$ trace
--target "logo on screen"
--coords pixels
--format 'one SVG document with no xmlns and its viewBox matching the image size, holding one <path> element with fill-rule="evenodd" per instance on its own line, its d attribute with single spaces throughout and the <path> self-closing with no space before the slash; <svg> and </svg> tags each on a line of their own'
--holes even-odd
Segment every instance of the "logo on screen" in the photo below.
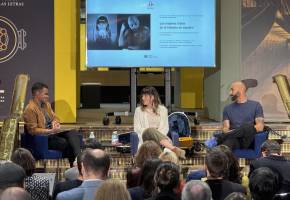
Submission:
<svg viewBox="0 0 290 200">
<path fill-rule="evenodd" d="M 154 5 L 155 4 L 151 1 L 149 1 L 147 5 L 147 8 L 151 8 L 152 9 Z"/>
<path fill-rule="evenodd" d="M 24 50 L 27 46 L 25 39 L 26 35 L 26 31 L 23 29 L 18 30 L 16 26 L 12 21 L 5 17 L 1 16 L 0 17 L 0 63 L 3 63 L 11 59 L 16 53 L 18 49 Z"/>
</svg>

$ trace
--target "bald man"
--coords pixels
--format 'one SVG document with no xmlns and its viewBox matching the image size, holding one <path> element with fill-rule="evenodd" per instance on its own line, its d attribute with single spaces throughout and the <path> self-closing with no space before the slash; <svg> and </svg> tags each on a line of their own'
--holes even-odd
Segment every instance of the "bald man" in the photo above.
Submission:
<svg viewBox="0 0 290 200">
<path fill-rule="evenodd" d="M 89 200 L 94 199 L 94 196 L 98 188 L 102 185 L 103 181 L 107 178 L 110 166 L 110 156 L 102 150 L 98 149 L 86 149 L 81 156 L 81 171 L 83 176 L 83 180 L 82 184 L 78 187 L 67 191 L 62 192 L 57 195 L 56 200 L 78 200 L 80 199 L 85 200 Z"/>
<path fill-rule="evenodd" d="M 230 91 L 230 97 L 233 102 L 225 107 L 223 113 L 223 133 L 228 134 L 236 133 L 234 135 L 223 138 L 222 144 L 228 145 L 231 149 L 243 148 L 247 148 L 253 140 L 255 133 L 263 131 L 264 127 L 264 119 L 262 106 L 259 102 L 248 100 L 246 93 L 247 89 L 245 85 L 242 81 L 237 81 L 232 83 Z M 243 131 L 237 131 L 242 129 L 243 127 Z"/>
</svg>

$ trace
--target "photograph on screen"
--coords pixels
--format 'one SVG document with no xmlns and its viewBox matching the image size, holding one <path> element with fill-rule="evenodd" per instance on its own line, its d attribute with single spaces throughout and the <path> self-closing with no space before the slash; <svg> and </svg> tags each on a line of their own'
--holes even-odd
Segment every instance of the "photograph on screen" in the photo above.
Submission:
<svg viewBox="0 0 290 200">
<path fill-rule="evenodd" d="M 117 16 L 118 26 L 118 46 L 120 49 L 139 50 L 150 50 L 150 15 L 148 14 L 121 14 Z"/>
<path fill-rule="evenodd" d="M 117 34 L 118 36 L 117 27 L 117 15 L 113 14 L 90 14 L 89 16 L 88 14 L 87 25 L 87 46 L 88 50 L 116 50 L 118 49 L 117 40 Z"/>
</svg>

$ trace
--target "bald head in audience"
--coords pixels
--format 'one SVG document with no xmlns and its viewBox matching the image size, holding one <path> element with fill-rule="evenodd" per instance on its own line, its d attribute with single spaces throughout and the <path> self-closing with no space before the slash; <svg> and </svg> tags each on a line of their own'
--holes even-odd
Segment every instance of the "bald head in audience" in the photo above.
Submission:
<svg viewBox="0 0 290 200">
<path fill-rule="evenodd" d="M 107 178 L 109 169 L 110 167 L 110 156 L 104 151 L 100 149 L 87 149 L 83 152 L 82 157 L 82 165 L 81 169 L 83 176 L 84 180 L 93 179 L 99 179 L 103 180 Z"/>
<path fill-rule="evenodd" d="M 22 188 L 18 187 L 10 187 L 3 191 L 3 192 L 1 196 L 1 199 L 0 200 L 31 200 L 31 197 L 29 193 Z"/>
<path fill-rule="evenodd" d="M 182 200 L 211 200 L 212 198 L 212 193 L 210 188 L 207 183 L 204 182 L 199 180 L 194 180 L 187 182 L 183 189 L 182 194 Z"/>
</svg>

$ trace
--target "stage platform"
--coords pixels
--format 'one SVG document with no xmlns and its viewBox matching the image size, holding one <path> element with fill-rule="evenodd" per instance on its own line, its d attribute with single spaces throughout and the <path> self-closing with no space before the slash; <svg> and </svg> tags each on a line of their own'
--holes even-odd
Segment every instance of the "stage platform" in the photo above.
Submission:
<svg viewBox="0 0 290 200">
<path fill-rule="evenodd" d="M 111 141 L 111 136 L 113 131 L 117 131 L 118 133 L 122 133 L 129 132 L 133 130 L 133 123 L 123 123 L 119 125 L 114 124 L 114 117 L 111 117 L 110 124 L 106 126 L 102 124 L 102 121 L 97 121 L 81 122 L 69 124 L 62 124 L 63 129 L 75 129 L 79 131 L 83 134 L 84 139 L 88 138 L 90 133 L 94 131 L 95 138 L 101 142 L 107 143 Z M 105 147 L 105 150 L 111 154 L 112 158 L 112 165 L 110 173 L 110 177 L 123 180 L 126 179 L 126 169 L 134 165 L 134 158 L 130 154 L 122 153 L 117 152 L 115 147 Z M 208 139 L 211 138 L 214 132 L 221 131 L 221 123 L 208 120 L 206 121 L 201 121 L 199 125 L 191 124 L 192 137 L 196 141 L 203 142 Z M 204 165 L 205 150 L 201 150 L 203 151 L 196 152 L 185 160 L 180 160 L 180 164 L 183 170 L 184 175 L 190 169 L 195 169 L 203 167 Z M 278 133 L 290 137 L 290 123 L 265 123 Z M 287 141 L 282 144 L 282 152 L 290 161 L 290 141 Z M 54 172 L 56 169 L 56 161 L 49 160 L 47 164 L 47 172 Z M 60 163 L 60 171 L 63 172 L 69 167 L 68 161 L 64 158 Z M 243 159 L 239 159 L 240 166 L 243 168 L 249 164 L 249 160 Z M 268 139 L 280 139 L 280 137 L 276 135 L 270 134 Z M 37 168 L 43 168 L 44 164 L 42 161 L 37 161 Z M 20 135 L 24 129 L 24 124 L 20 122 L 19 129 Z M 1 129 L 1 122 L 0 127 Z"/>
</svg>

